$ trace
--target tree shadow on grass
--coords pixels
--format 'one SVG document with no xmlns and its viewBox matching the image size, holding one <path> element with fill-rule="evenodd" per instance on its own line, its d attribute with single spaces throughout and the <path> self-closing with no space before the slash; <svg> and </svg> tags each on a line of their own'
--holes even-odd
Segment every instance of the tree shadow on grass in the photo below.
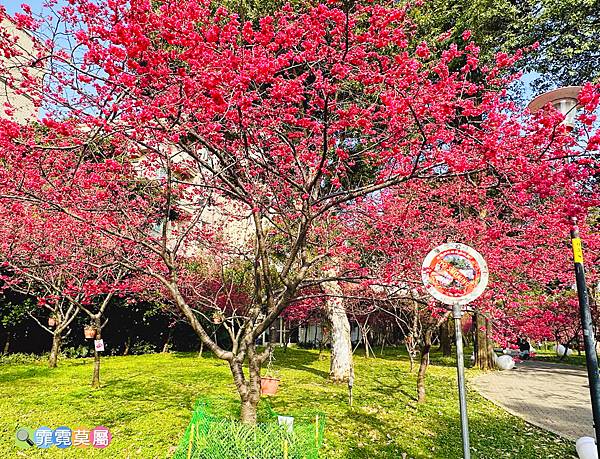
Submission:
<svg viewBox="0 0 600 459">
<path fill-rule="evenodd" d="M 391 397 L 401 394 L 409 400 L 416 402 L 417 401 L 416 392 L 416 382 L 411 378 L 410 380 L 406 378 L 401 379 L 396 371 L 391 375 L 395 381 L 391 384 L 383 380 L 383 378 L 379 378 L 375 379 L 376 385 L 370 388 L 373 392 L 379 393 L 386 396 Z M 409 385 L 411 389 L 408 389 Z"/>
<path fill-rule="evenodd" d="M 392 347 L 384 349 L 383 354 L 378 351 L 373 353 L 369 358 L 378 359 L 382 359 L 388 361 L 409 361 L 409 358 L 406 349 L 402 347 Z M 359 348 L 354 351 L 353 355 L 359 357 L 366 357 L 366 354 L 364 348 Z"/>
<path fill-rule="evenodd" d="M 274 355 L 275 359 L 274 367 L 281 361 L 281 366 L 288 369 L 304 371 L 315 375 L 326 380 L 329 376 L 328 372 L 314 367 L 314 363 L 321 360 L 318 353 L 315 351 L 303 349 L 295 349 L 289 348 L 285 353 L 283 349 L 277 348 Z M 323 354 L 328 358 L 330 354 Z"/>
<path fill-rule="evenodd" d="M 298 364 L 292 364 L 286 363 L 285 368 L 288 369 L 297 370 L 307 372 L 316 375 L 324 380 L 328 380 L 329 374 L 327 371 L 317 369 L 306 365 Z"/>
<path fill-rule="evenodd" d="M 380 416 L 357 412 L 353 412 L 351 422 L 363 425 L 363 431 L 374 433 L 378 440 L 374 440 L 367 435 L 350 445 L 345 456 L 349 459 L 369 458 L 374 459 L 392 459 L 401 458 L 403 453 L 409 458 L 459 459 L 463 457 L 460 424 L 458 413 L 451 416 L 444 414 L 429 418 L 428 429 L 424 429 L 412 434 L 399 431 L 396 426 L 382 421 Z M 470 429 L 471 451 L 474 457 L 480 459 L 530 459 L 549 458 L 564 459 L 576 457 L 573 445 L 552 435 L 530 427 L 523 427 L 522 422 L 510 417 L 500 416 L 488 412 L 484 414 L 470 416 Z M 427 441 L 414 441 L 415 435 L 427 437 Z M 538 443 L 539 448 L 532 448 L 532 443 Z M 431 411 L 429 406 L 425 411 Z"/>
<path fill-rule="evenodd" d="M 176 358 L 180 358 L 191 359 L 196 358 L 202 361 L 202 359 L 209 360 L 217 360 L 221 361 L 221 359 L 217 358 L 212 352 L 208 350 L 204 350 L 201 357 L 198 352 L 190 352 L 172 351 L 168 354 Z"/>
<path fill-rule="evenodd" d="M 430 364 L 435 366 L 452 367 L 456 367 L 456 357 L 454 347 L 451 356 L 444 356 L 440 350 L 436 347 L 433 347 L 430 353 Z M 409 363 L 409 357 L 405 348 L 400 347 L 391 348 L 385 349 L 383 355 L 376 353 L 375 358 L 382 359 L 388 361 L 397 361 Z M 468 346 L 464 348 L 465 363 L 465 367 L 468 368 L 472 367 L 470 358 L 473 352 L 472 347 Z M 420 361 L 420 355 L 417 355 L 415 359 L 415 369 L 418 368 Z M 364 356 L 364 351 L 359 349 L 354 355 Z"/>
<path fill-rule="evenodd" d="M 319 354 L 315 351 L 306 349 L 288 348 L 286 352 L 282 348 L 276 347 L 274 353 L 274 361 L 273 366 L 277 366 L 279 361 L 285 369 L 299 370 L 308 372 L 327 379 L 329 375 L 326 371 L 320 370 L 311 366 L 315 362 L 320 360 Z M 189 359 L 198 358 L 200 362 L 205 361 L 211 361 L 224 363 L 225 361 L 216 357 L 212 353 L 204 352 L 202 357 L 198 357 L 196 353 L 175 352 L 171 354 L 176 358 Z M 329 354 L 322 354 L 328 359 Z"/>
<path fill-rule="evenodd" d="M 309 349 L 295 348 L 288 347 L 286 352 L 283 348 L 277 347 L 274 353 L 275 358 L 286 362 L 287 363 L 302 364 L 307 365 L 315 362 L 320 360 L 320 357 L 318 351 Z M 323 353 L 322 356 L 328 356 L 328 353 Z"/>
<path fill-rule="evenodd" d="M 39 366 L 23 368 L 22 366 L 16 367 L 12 367 L 2 368 L 0 371 L 0 383 L 9 383 L 28 379 L 41 378 L 47 378 L 52 376 L 53 369 L 41 365 Z"/>
</svg>

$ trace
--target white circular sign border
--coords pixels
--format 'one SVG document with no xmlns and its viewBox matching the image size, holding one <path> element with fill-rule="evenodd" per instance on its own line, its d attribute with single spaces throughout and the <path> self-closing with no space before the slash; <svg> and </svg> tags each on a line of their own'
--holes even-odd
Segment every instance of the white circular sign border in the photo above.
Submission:
<svg viewBox="0 0 600 459">
<path fill-rule="evenodd" d="M 462 306 L 470 303 L 479 297 L 483 292 L 487 286 L 489 278 L 489 273 L 487 265 L 482 255 L 473 248 L 467 245 L 460 243 L 446 243 L 432 249 L 425 258 L 422 265 L 422 280 L 429 294 L 439 301 L 445 304 L 452 305 L 458 304 Z M 444 251 L 453 249 L 465 252 L 475 259 L 480 269 L 480 281 L 472 292 L 461 297 L 451 297 L 440 292 L 428 282 L 429 278 L 428 268 L 435 256 Z"/>
</svg>

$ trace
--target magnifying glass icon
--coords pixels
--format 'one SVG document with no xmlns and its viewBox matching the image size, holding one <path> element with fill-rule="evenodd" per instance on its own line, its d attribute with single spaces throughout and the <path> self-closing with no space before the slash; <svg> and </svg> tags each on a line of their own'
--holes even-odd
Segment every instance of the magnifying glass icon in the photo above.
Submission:
<svg viewBox="0 0 600 459">
<path fill-rule="evenodd" d="M 17 440 L 24 442 L 31 446 L 34 446 L 34 442 L 31 440 L 30 435 L 27 429 L 23 428 L 21 428 L 17 430 L 16 435 Z"/>
</svg>

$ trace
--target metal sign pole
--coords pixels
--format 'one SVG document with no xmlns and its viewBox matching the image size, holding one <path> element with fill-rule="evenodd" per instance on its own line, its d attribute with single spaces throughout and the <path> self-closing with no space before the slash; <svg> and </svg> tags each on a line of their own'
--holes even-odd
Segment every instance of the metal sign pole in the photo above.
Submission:
<svg viewBox="0 0 600 459">
<path fill-rule="evenodd" d="M 461 426 L 461 431 L 463 447 L 463 455 L 464 459 L 470 459 L 470 446 L 467 407 L 464 367 L 464 357 L 461 319 L 462 315 L 461 306 L 455 303 L 452 310 L 455 324 L 456 351 L 457 359 L 457 369 L 458 381 L 459 399 Z"/>
<path fill-rule="evenodd" d="M 471 459 L 470 448 L 464 366 L 464 356 L 461 319 L 462 315 L 461 306 L 472 302 L 482 294 L 488 283 L 489 273 L 486 262 L 479 252 L 469 246 L 458 243 L 446 243 L 435 248 L 428 253 L 422 265 L 422 280 L 429 294 L 442 303 L 452 306 L 452 313 L 455 323 L 455 330 L 460 416 L 464 459 Z"/>
</svg>

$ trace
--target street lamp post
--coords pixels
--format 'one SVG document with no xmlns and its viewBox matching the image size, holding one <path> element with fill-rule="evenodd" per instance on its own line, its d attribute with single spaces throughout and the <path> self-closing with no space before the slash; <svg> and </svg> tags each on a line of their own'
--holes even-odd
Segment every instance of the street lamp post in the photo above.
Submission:
<svg viewBox="0 0 600 459">
<path fill-rule="evenodd" d="M 596 447 L 600 458 L 600 377 L 598 365 L 598 360 L 595 347 L 596 343 L 593 327 L 593 323 L 589 303 L 583 260 L 582 246 L 576 219 L 572 218 L 571 238 L 575 275 L 584 341 L 586 361 L 596 441 Z M 564 123 L 569 130 L 573 129 L 577 105 L 577 97 L 582 87 L 577 86 L 571 86 L 557 89 L 543 94 L 535 98 L 528 106 L 531 112 L 535 113 L 550 103 L 565 116 Z"/>
<path fill-rule="evenodd" d="M 534 114 L 550 103 L 553 107 L 564 115 L 565 119 L 563 122 L 569 130 L 573 130 L 575 123 L 576 110 L 578 102 L 578 95 L 582 88 L 581 86 L 569 86 L 556 89 L 542 94 L 533 99 L 528 105 L 529 110 Z"/>
<path fill-rule="evenodd" d="M 600 438 L 600 377 L 598 365 L 598 360 L 595 347 L 596 343 L 593 327 L 593 323 L 590 309 L 584 269 L 582 247 L 577 225 L 577 221 L 574 217 L 571 233 L 572 245 L 578 297 L 583 333 L 587 368 L 596 440 L 596 445 L 600 458 L 600 444 L 598 441 Z"/>
</svg>

